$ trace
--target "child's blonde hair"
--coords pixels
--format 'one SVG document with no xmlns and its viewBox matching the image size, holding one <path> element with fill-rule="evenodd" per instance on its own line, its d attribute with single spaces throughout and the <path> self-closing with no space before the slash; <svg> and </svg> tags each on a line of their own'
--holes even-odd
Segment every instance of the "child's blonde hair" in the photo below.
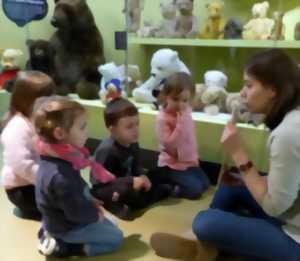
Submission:
<svg viewBox="0 0 300 261">
<path fill-rule="evenodd" d="M 57 126 L 68 132 L 72 127 L 76 118 L 80 115 L 85 112 L 85 108 L 81 104 L 66 97 L 58 96 L 52 96 L 50 97 L 44 97 L 37 99 L 34 105 L 33 118 L 33 122 L 37 132 L 40 137 L 49 143 L 58 143 L 58 140 L 54 136 L 54 130 Z"/>
<path fill-rule="evenodd" d="M 185 90 L 189 90 L 191 94 L 191 98 L 194 94 L 195 92 L 195 85 L 190 75 L 184 72 L 177 72 L 166 78 L 165 82 L 163 83 L 163 87 L 159 95 L 158 99 L 159 103 L 164 105 L 165 103 L 165 97 L 170 96 L 174 98 L 178 96 Z"/>
</svg>

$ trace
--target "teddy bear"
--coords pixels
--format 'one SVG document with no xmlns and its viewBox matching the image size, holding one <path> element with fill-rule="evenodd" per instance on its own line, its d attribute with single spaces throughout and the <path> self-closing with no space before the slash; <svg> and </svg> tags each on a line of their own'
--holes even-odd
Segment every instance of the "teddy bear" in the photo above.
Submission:
<svg viewBox="0 0 300 261">
<path fill-rule="evenodd" d="M 146 19 L 144 21 L 144 26 L 137 31 L 137 36 L 143 38 L 150 37 L 154 37 L 155 35 L 155 31 L 156 33 L 157 29 L 150 20 Z"/>
<path fill-rule="evenodd" d="M 53 26 L 57 29 L 52 36 L 49 42 L 50 46 L 54 49 L 55 53 L 54 60 L 54 78 L 57 88 L 57 93 L 63 95 L 76 91 L 80 98 L 87 99 L 94 99 L 98 98 L 98 87 L 101 77 L 97 70 L 98 66 L 105 63 L 105 59 L 103 53 L 103 42 L 102 37 L 95 23 L 92 13 L 85 0 L 55 0 L 56 4 L 51 22 Z"/>
<path fill-rule="evenodd" d="M 263 2 L 254 4 L 252 8 L 252 12 L 253 18 L 245 25 L 244 26 L 242 36 L 243 34 L 243 39 L 254 40 L 265 40 L 270 38 L 274 25 L 274 20 L 267 18 L 267 13 L 269 8 L 269 4 L 268 0 Z"/>
<path fill-rule="evenodd" d="M 16 79 L 17 74 L 20 69 L 20 58 L 23 54 L 22 50 L 16 49 L 5 49 L 2 54 L 1 63 L 2 70 L 0 76 L 0 89 L 5 89 L 9 91 L 12 91 L 13 84 L 15 77 Z"/>
<path fill-rule="evenodd" d="M 273 14 L 274 21 L 274 25 L 270 39 L 271 38 L 273 40 L 284 40 L 285 26 L 283 23 L 283 20 L 284 12 L 280 11 L 275 11 Z"/>
<path fill-rule="evenodd" d="M 158 91 L 162 88 L 162 83 L 167 77 L 176 72 L 185 72 L 190 74 L 189 70 L 186 66 L 180 59 L 177 52 L 171 49 L 165 48 L 160 49 L 153 54 L 151 61 L 151 74 L 150 78 L 137 88 L 133 90 L 132 94 L 134 98 L 137 102 L 153 103 L 156 102 L 156 98 L 153 95 L 153 91 Z"/>
<path fill-rule="evenodd" d="M 176 37 L 183 38 L 196 38 L 199 32 L 198 31 L 198 22 L 197 18 L 193 14 L 194 4 L 194 0 L 174 0 L 174 2 L 179 12 L 179 15 L 177 16 L 176 23 Z"/>
<path fill-rule="evenodd" d="M 111 93 L 116 93 L 116 95 L 119 95 L 125 97 L 127 96 L 125 91 L 124 89 L 125 77 L 126 79 L 124 72 L 122 72 L 122 68 L 121 67 L 116 65 L 114 62 L 110 62 L 99 66 L 98 69 L 99 72 L 102 76 L 100 87 L 99 95 L 101 99 L 105 104 L 107 99 L 107 98 L 115 96 Z M 108 95 L 108 94 L 112 94 L 113 95 Z"/>
<path fill-rule="evenodd" d="M 176 14 L 177 10 L 176 6 L 173 1 L 169 0 L 162 0 L 160 3 L 160 7 L 163 19 L 163 20 L 157 29 L 155 33 L 155 37 L 168 38 L 172 38 L 177 36 L 176 29 Z"/>
<path fill-rule="evenodd" d="M 222 12 L 223 14 L 224 3 L 216 1 L 206 4 L 207 14 L 208 12 L 208 17 L 205 23 L 202 33 L 200 33 L 199 38 L 212 39 L 223 39 L 224 35 L 225 20 L 223 17 Z"/>
<path fill-rule="evenodd" d="M 138 65 L 130 64 L 127 66 L 127 70 L 126 71 L 126 66 L 124 65 L 119 66 L 121 72 L 124 76 L 124 84 L 128 97 L 132 97 L 132 93 L 134 89 L 141 85 L 142 81 L 141 80 L 141 73 Z M 126 75 L 127 73 L 127 84 L 125 81 Z"/>
<path fill-rule="evenodd" d="M 250 112 L 247 108 L 240 94 L 241 93 L 229 93 L 227 94 L 226 103 L 226 111 L 231 114 L 232 114 L 232 119 L 234 122 L 245 123 L 249 123 L 253 124 L 257 126 L 262 123 L 264 119 L 264 115 L 262 114 L 255 114 Z"/>
<path fill-rule="evenodd" d="M 33 40 L 29 39 L 25 42 L 28 47 L 29 51 L 29 59 L 26 64 L 26 69 L 29 70 L 33 70 L 40 71 L 50 76 L 51 77 L 53 77 L 54 71 L 54 62 L 53 58 L 55 55 L 55 51 L 49 43 L 49 41 L 38 39 L 40 40 Z"/>
<path fill-rule="evenodd" d="M 128 0 L 128 2 L 127 6 L 124 7 L 123 12 L 124 13 L 126 14 L 126 19 L 128 23 L 128 31 L 132 33 L 137 33 L 140 28 L 141 14 L 142 11 L 144 6 L 144 0 Z"/>
<path fill-rule="evenodd" d="M 224 39 L 241 39 L 242 37 L 243 26 L 241 22 L 234 18 L 230 18 L 227 22 L 224 28 Z"/>
<path fill-rule="evenodd" d="M 215 70 L 211 70 L 204 73 L 204 84 L 196 85 L 196 91 L 192 105 L 194 111 L 203 111 L 210 115 L 215 115 L 220 112 L 224 112 L 226 108 L 226 102 L 227 92 L 226 90 L 228 79 L 226 75 L 223 72 Z"/>
</svg>

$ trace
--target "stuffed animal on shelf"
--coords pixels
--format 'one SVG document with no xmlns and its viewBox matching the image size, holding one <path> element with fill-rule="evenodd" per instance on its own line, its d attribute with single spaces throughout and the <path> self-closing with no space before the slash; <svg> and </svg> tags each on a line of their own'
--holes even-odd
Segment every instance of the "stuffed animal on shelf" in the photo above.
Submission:
<svg viewBox="0 0 300 261">
<path fill-rule="evenodd" d="M 173 0 L 176 5 L 179 12 L 179 16 L 177 17 L 176 28 L 177 33 L 177 37 L 182 38 L 196 38 L 199 33 L 198 30 L 198 22 L 197 18 L 193 14 L 194 4 L 194 0 Z"/>
<path fill-rule="evenodd" d="M 229 93 L 227 94 L 226 103 L 226 111 L 231 114 L 232 114 L 234 122 L 246 123 L 250 123 L 256 125 L 256 126 L 262 123 L 264 119 L 264 115 L 260 114 L 254 114 L 249 111 L 246 106 L 240 94 L 241 93 Z"/>
<path fill-rule="evenodd" d="M 267 1 L 263 1 L 265 2 L 253 4 L 252 11 L 253 18 L 245 25 L 244 24 L 243 33 L 243 39 L 254 40 L 265 40 L 270 38 L 274 25 L 274 20 L 267 18 L 267 14 L 269 7 L 269 2 Z"/>
<path fill-rule="evenodd" d="M 156 33 L 157 29 L 150 20 L 146 19 L 144 21 L 144 26 L 137 31 L 137 36 L 143 38 L 150 37 L 154 37 L 155 35 L 155 31 Z"/>
<path fill-rule="evenodd" d="M 270 38 L 273 40 L 284 40 L 285 26 L 283 23 L 283 19 L 284 13 L 285 12 L 277 11 L 273 13 L 273 17 L 275 22 L 272 33 Z"/>
<path fill-rule="evenodd" d="M 204 84 L 196 85 L 196 91 L 194 99 L 192 103 L 193 110 L 198 111 L 203 111 L 210 115 L 215 115 L 226 110 L 226 103 L 227 93 L 226 89 L 228 78 L 223 72 L 215 70 L 210 70 L 212 71 L 207 71 L 204 75 Z"/>
<path fill-rule="evenodd" d="M 177 10 L 176 6 L 173 1 L 169 0 L 161 0 L 160 7 L 163 19 L 156 32 L 155 33 L 155 37 L 168 38 L 172 38 L 177 36 L 176 29 L 176 14 Z"/>
<path fill-rule="evenodd" d="M 101 101 L 105 104 L 117 98 L 122 97 L 122 92 L 121 81 L 118 79 L 113 79 L 105 83 L 104 87 L 104 91 L 100 94 Z"/>
<path fill-rule="evenodd" d="M 53 16 L 50 23 L 56 28 L 56 30 L 49 41 L 49 43 L 55 52 L 54 61 L 54 78 L 57 88 L 56 92 L 61 95 L 65 95 L 71 92 L 77 92 L 80 98 L 85 99 L 98 99 L 99 82 L 101 77 L 97 70 L 98 66 L 105 63 L 103 48 L 103 40 L 100 32 L 97 27 L 92 13 L 86 0 L 55 0 L 55 6 Z"/>
<path fill-rule="evenodd" d="M 121 94 L 123 97 L 127 97 L 126 93 L 124 89 L 125 85 L 124 85 L 126 78 L 125 74 L 124 73 L 124 67 L 120 66 L 118 66 L 113 62 L 109 63 L 107 63 L 98 67 L 98 70 L 102 77 L 100 85 L 99 97 L 100 95 L 101 99 L 107 95 L 107 89 L 108 83 L 114 83 L 116 88 L 116 90 L 120 90 Z M 121 83 L 117 84 L 115 83 L 117 79 Z"/>
<path fill-rule="evenodd" d="M 203 31 L 200 33 L 199 38 L 212 39 L 223 39 L 224 37 L 224 31 L 225 23 L 226 23 L 222 13 L 223 13 L 224 3 L 219 1 L 216 1 L 206 4 L 206 6 L 208 17 L 205 23 Z"/>
<path fill-rule="evenodd" d="M 294 39 L 296 40 L 300 40 L 300 22 L 298 22 L 295 27 L 294 32 Z"/>
<path fill-rule="evenodd" d="M 141 102 L 150 103 L 156 102 L 156 98 L 153 95 L 153 91 L 157 90 L 158 92 L 161 88 L 161 84 L 167 77 L 176 72 L 185 72 L 190 74 L 190 72 L 184 63 L 180 59 L 177 52 L 171 49 L 160 49 L 153 54 L 151 61 L 151 74 L 150 78 L 137 88 L 133 90 L 132 94 L 134 98 L 137 102 Z"/>
<path fill-rule="evenodd" d="M 137 33 L 140 28 L 141 16 L 142 11 L 144 7 L 144 0 L 128 0 L 128 4 L 127 8 L 126 5 L 123 10 L 123 13 L 125 13 L 127 17 L 128 25 L 128 31 L 132 33 Z"/>
<path fill-rule="evenodd" d="M 51 77 L 53 77 L 54 73 L 54 61 L 53 57 L 55 56 L 55 51 L 49 43 L 49 41 L 43 40 L 33 40 L 29 39 L 25 42 L 28 47 L 29 51 L 29 59 L 26 64 L 26 69 L 31 70 L 35 70 L 40 71 L 50 76 Z"/>
<path fill-rule="evenodd" d="M 20 69 L 20 58 L 23 54 L 22 50 L 16 49 L 5 49 L 2 54 L 1 63 L 2 70 L 0 76 L 0 89 L 7 89 L 8 91 L 12 91 L 13 80 L 16 78 L 17 74 Z"/>
<path fill-rule="evenodd" d="M 224 28 L 224 39 L 241 39 L 242 37 L 243 26 L 241 22 L 234 18 L 230 18 L 227 22 Z"/>
<path fill-rule="evenodd" d="M 126 85 L 125 79 L 126 77 L 126 72 L 125 65 L 123 65 L 119 66 L 121 72 L 124 76 L 124 83 L 123 81 L 124 88 L 124 90 L 126 86 L 126 92 L 128 96 L 128 97 L 132 97 L 132 94 L 133 90 L 142 84 L 141 77 L 141 73 L 138 65 L 129 64 L 128 66 L 127 73 L 128 73 L 127 80 L 127 87 Z"/>
</svg>

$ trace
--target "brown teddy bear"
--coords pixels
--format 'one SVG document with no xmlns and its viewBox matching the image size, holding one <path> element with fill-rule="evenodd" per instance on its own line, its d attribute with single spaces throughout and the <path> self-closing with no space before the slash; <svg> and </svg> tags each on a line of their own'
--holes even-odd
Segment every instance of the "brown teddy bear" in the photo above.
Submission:
<svg viewBox="0 0 300 261">
<path fill-rule="evenodd" d="M 214 39 L 223 39 L 224 37 L 224 28 L 226 23 L 224 18 L 222 16 L 224 5 L 222 2 L 215 1 L 206 5 L 208 16 L 207 20 L 206 20 L 203 31 L 199 36 L 199 38 Z"/>
<path fill-rule="evenodd" d="M 38 39 L 40 40 L 34 40 L 28 39 L 26 42 L 27 45 L 29 50 L 29 59 L 26 64 L 26 69 L 29 70 L 35 70 L 43 72 L 51 77 L 53 77 L 54 71 L 54 61 L 53 57 L 55 56 L 55 50 L 50 46 L 49 41 Z"/>
<path fill-rule="evenodd" d="M 87 99 L 97 99 L 98 95 L 99 85 L 101 77 L 97 70 L 98 66 L 105 63 L 105 59 L 103 53 L 103 42 L 102 37 L 95 23 L 94 18 L 85 0 L 54 0 L 56 4 L 51 22 L 53 26 L 57 28 L 57 30 L 50 39 L 50 45 L 55 49 L 54 66 L 54 80 L 58 87 L 57 92 L 64 95 L 70 92 L 77 92 L 80 98 Z"/>
</svg>

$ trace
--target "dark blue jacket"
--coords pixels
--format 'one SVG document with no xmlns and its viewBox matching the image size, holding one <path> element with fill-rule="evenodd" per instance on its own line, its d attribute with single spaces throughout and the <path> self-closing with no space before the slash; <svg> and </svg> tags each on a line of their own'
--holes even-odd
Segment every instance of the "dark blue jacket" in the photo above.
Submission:
<svg viewBox="0 0 300 261">
<path fill-rule="evenodd" d="M 81 176 L 79 172 L 75 170 L 69 162 L 61 159 L 48 156 L 41 156 L 40 164 L 37 175 L 36 190 L 36 201 L 39 209 L 43 216 L 43 223 L 46 229 L 53 235 L 66 232 L 75 229 L 79 228 L 98 221 L 98 211 L 91 201 L 86 195 L 88 191 L 88 186 Z"/>
</svg>

